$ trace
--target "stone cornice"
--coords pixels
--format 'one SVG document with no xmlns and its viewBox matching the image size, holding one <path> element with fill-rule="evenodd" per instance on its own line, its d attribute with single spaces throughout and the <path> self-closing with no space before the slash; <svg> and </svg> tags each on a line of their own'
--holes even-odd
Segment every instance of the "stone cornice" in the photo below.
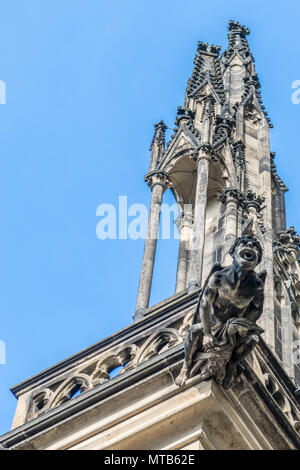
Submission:
<svg viewBox="0 0 300 470">
<path fill-rule="evenodd" d="M 162 353 L 143 363 L 137 368 L 127 372 L 85 393 L 73 400 L 69 401 L 0 437 L 0 443 L 6 448 L 26 444 L 27 448 L 34 447 L 33 439 L 37 436 L 40 440 L 44 433 L 57 432 L 58 428 L 71 420 L 75 421 L 82 413 L 86 414 L 103 406 L 104 401 L 120 393 L 129 393 L 132 386 L 136 388 L 138 383 L 147 381 L 151 377 L 165 373 L 174 378 L 178 372 L 183 356 L 183 343 Z M 264 405 L 279 427 L 285 434 L 295 448 L 300 448 L 300 435 L 294 428 L 286 412 L 280 407 L 282 395 L 288 400 L 294 411 L 300 411 L 299 405 L 294 396 L 295 387 L 262 339 L 255 352 L 267 381 L 267 386 L 263 383 L 262 379 L 253 369 L 247 361 L 243 361 L 241 367 L 243 386 L 238 385 L 231 390 L 223 393 L 230 398 L 239 400 L 240 394 L 249 393 L 256 403 L 258 398 Z M 185 389 L 187 389 L 200 379 L 196 376 L 187 382 Z M 276 395 L 272 394 L 273 386 L 268 390 L 268 384 L 270 380 L 275 381 Z M 168 393 L 179 394 L 181 389 L 174 386 L 173 393 L 170 389 Z M 217 386 L 210 381 L 206 383 L 211 383 L 213 387 Z"/>
<path fill-rule="evenodd" d="M 245 198 L 244 194 L 238 189 L 234 188 L 226 188 L 219 196 L 219 200 L 225 205 L 229 203 L 230 202 L 234 202 L 236 203 L 238 207 L 243 207 L 243 205 Z"/>
<path fill-rule="evenodd" d="M 213 160 L 215 161 L 217 160 L 214 153 L 214 150 L 211 144 L 207 143 L 204 143 L 200 145 L 191 153 L 191 158 L 197 162 L 203 159 L 205 159 L 209 161 Z"/>
<path fill-rule="evenodd" d="M 148 173 L 144 178 L 145 182 L 151 187 L 152 190 L 155 185 L 160 185 L 164 188 L 168 186 L 170 184 L 168 175 L 167 173 L 163 171 L 155 170 L 155 171 Z"/>
<path fill-rule="evenodd" d="M 160 371 L 161 369 L 177 362 L 183 358 L 183 347 L 180 345 L 173 348 L 166 354 L 159 356 L 142 364 L 137 368 L 110 381 L 98 386 L 73 400 L 63 404 L 58 407 L 53 409 L 33 420 L 11 431 L 5 435 L 0 437 L 0 442 L 5 447 L 9 447 L 17 444 L 53 426 L 56 426 L 64 420 L 73 417 L 77 414 L 93 406 L 95 406 L 100 402 L 126 388 L 136 384 L 141 380 Z"/>
<path fill-rule="evenodd" d="M 261 212 L 262 208 L 263 210 L 262 204 L 264 203 L 265 199 L 265 198 L 259 195 L 256 195 L 252 190 L 248 189 L 247 193 L 245 195 L 244 203 L 244 207 L 246 210 L 252 207 L 256 209 L 257 213 Z"/>
<path fill-rule="evenodd" d="M 170 319 L 184 308 L 194 305 L 197 300 L 198 290 L 189 294 L 185 293 L 180 293 L 170 297 L 146 310 L 143 319 L 126 327 L 121 330 L 77 353 L 62 361 L 61 361 L 11 388 L 11 392 L 17 397 L 36 387 L 40 387 L 45 383 L 52 380 L 57 376 L 66 372 L 76 366 L 95 356 L 108 350 L 112 347 L 130 340 L 140 334 L 143 334 Z"/>
<path fill-rule="evenodd" d="M 15 446 L 25 441 L 30 445 L 30 440 L 61 425 L 70 420 L 76 420 L 81 413 L 87 413 L 95 407 L 101 407 L 104 401 L 133 386 L 137 387 L 138 383 L 165 371 L 175 377 L 179 370 L 183 356 L 183 343 L 180 343 L 128 370 L 113 379 L 98 385 L 75 398 L 48 410 L 42 414 L 9 432 L 0 438 L 0 443 L 7 447 Z M 113 335 L 18 385 L 13 388 L 13 392 L 18 395 L 34 390 L 44 389 L 56 379 L 60 381 L 63 374 L 72 376 L 72 371 L 89 364 L 91 360 L 106 351 L 115 350 L 119 346 L 123 346 L 155 333 L 165 325 L 165 332 L 167 327 L 180 319 L 186 319 L 192 313 L 198 298 L 199 290 L 189 294 L 175 295 L 148 310 L 142 320 L 120 331 Z M 294 410 L 294 416 L 300 413 L 300 408 L 294 395 L 295 387 L 262 339 L 256 349 L 262 370 L 261 376 L 257 376 L 257 366 L 254 370 L 246 361 L 242 362 L 242 370 L 246 381 L 242 389 L 250 392 L 252 386 L 292 441 L 295 446 L 300 445 L 300 437 L 292 427 L 293 418 L 280 408 L 283 396 Z M 268 389 L 270 381 L 277 384 Z M 273 396 L 272 391 L 275 386 L 277 393 Z M 174 394 L 179 390 L 174 387 Z"/>
<path fill-rule="evenodd" d="M 175 125 L 178 126 L 184 122 L 193 122 L 195 117 L 195 112 L 194 112 L 188 108 L 182 107 L 183 106 L 178 106 L 177 110 L 177 114 L 175 122 Z"/>
</svg>

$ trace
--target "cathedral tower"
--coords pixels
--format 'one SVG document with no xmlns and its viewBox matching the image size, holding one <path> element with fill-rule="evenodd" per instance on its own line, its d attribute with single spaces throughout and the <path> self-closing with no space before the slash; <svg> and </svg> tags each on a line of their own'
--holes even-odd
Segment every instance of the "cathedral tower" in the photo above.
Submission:
<svg viewBox="0 0 300 470">
<path fill-rule="evenodd" d="M 275 154 L 270 151 L 269 134 L 272 125 L 263 105 L 259 81 L 248 42 L 249 29 L 231 20 L 228 29 L 228 49 L 222 53 L 219 46 L 198 43 L 192 74 L 187 84 L 183 106 L 178 107 L 174 134 L 166 145 L 166 124 L 162 121 L 157 122 L 150 150 L 150 161 L 145 180 L 151 189 L 151 202 L 134 321 L 126 328 L 13 387 L 12 391 L 18 400 L 12 430 L 0 438 L 3 447 L 13 449 L 161 449 L 165 450 L 236 449 L 300 449 L 300 409 L 299 400 L 300 368 L 292 347 L 299 341 L 300 272 L 298 262 L 300 239 L 293 227 L 287 229 L 284 198 L 287 188 L 277 173 L 274 161 Z M 227 267 L 233 263 L 229 251 L 237 238 L 248 231 L 254 233 L 263 249 L 263 255 L 257 271 L 266 270 L 263 310 L 258 324 L 265 331 L 252 352 L 240 362 L 238 379 L 228 390 L 213 379 L 203 380 L 196 374 L 179 387 L 175 382 L 184 360 L 184 343 L 194 316 L 199 295 L 207 277 L 217 262 Z M 163 194 L 168 188 L 172 191 L 179 208 L 178 224 L 180 233 L 176 283 L 174 295 L 151 307 L 149 302 Z"/>
<path fill-rule="evenodd" d="M 167 187 L 171 189 L 178 205 L 180 214 L 179 224 L 181 237 L 178 258 L 176 292 L 191 292 L 200 288 L 216 261 L 226 266 L 232 262 L 228 252 L 236 237 L 240 236 L 249 218 L 254 219 L 255 231 L 263 245 L 264 255 L 260 268 L 266 269 L 267 274 L 264 310 L 260 325 L 265 329 L 265 340 L 292 376 L 296 375 L 300 383 L 299 369 L 293 370 L 292 357 L 292 342 L 298 340 L 299 280 L 298 248 L 300 240 L 293 229 L 286 230 L 285 199 L 286 187 L 277 173 L 274 161 L 275 153 L 270 152 L 269 133 L 272 125 L 262 101 L 259 81 L 248 42 L 249 29 L 231 20 L 228 29 L 228 49 L 220 55 L 220 47 L 199 42 L 194 62 L 194 68 L 186 88 L 184 106 L 179 106 L 175 122 L 176 128 L 171 140 L 165 145 L 165 131 L 167 127 L 162 120 L 156 126 L 151 148 L 149 171 L 145 178 L 152 192 L 149 223 L 140 278 L 135 319 L 141 319 L 148 309 L 162 196 Z"/>
</svg>

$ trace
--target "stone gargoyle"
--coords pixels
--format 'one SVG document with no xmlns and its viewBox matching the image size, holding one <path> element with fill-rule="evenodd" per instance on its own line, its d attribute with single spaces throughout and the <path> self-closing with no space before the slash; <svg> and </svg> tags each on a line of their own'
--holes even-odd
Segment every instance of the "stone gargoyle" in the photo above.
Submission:
<svg viewBox="0 0 300 470">
<path fill-rule="evenodd" d="M 198 303 L 184 345 L 185 356 L 183 365 L 180 373 L 176 379 L 176 385 L 183 386 L 187 379 L 199 374 L 202 380 L 213 378 L 226 389 L 230 388 L 237 374 L 237 364 L 251 352 L 259 340 L 259 335 L 265 331 L 256 324 L 263 311 L 264 287 L 266 276 L 266 270 L 258 274 L 253 270 L 262 260 L 262 247 L 260 242 L 254 234 L 248 232 L 237 238 L 230 251 L 233 261 L 229 267 L 223 267 L 217 264 L 212 269 L 200 293 Z"/>
</svg>

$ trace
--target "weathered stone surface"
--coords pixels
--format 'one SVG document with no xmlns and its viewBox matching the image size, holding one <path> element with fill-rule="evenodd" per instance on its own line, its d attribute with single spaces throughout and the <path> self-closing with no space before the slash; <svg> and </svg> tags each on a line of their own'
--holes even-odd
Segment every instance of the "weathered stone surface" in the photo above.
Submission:
<svg viewBox="0 0 300 470">
<path fill-rule="evenodd" d="M 266 272 L 264 271 L 257 275 L 253 269 L 261 262 L 263 252 L 260 242 L 247 227 L 246 232 L 242 237 L 236 240 L 230 251 L 233 261 L 231 266 L 223 268 L 216 264 L 206 281 L 200 294 L 192 325 L 189 330 L 185 342 L 185 360 L 181 371 L 176 381 L 177 385 L 182 386 L 188 378 L 198 373 L 203 381 L 212 377 L 225 388 L 229 388 L 236 377 L 238 363 L 250 353 L 259 341 L 259 335 L 264 331 L 255 324 L 263 312 L 264 290 Z"/>
<path fill-rule="evenodd" d="M 300 307 L 299 238 L 293 228 L 286 230 L 284 193 L 287 189 L 277 173 L 269 142 L 269 130 L 272 126 L 262 103 L 259 81 L 247 39 L 250 30 L 237 22 L 230 21 L 228 30 L 228 49 L 220 55 L 221 47 L 199 42 L 191 77 L 188 82 L 183 107 L 178 108 L 174 133 L 165 147 L 166 125 L 163 121 L 157 122 L 150 150 L 149 171 L 144 180 L 151 186 L 152 196 L 135 316 L 135 323 L 12 388 L 18 402 L 12 430 L 0 438 L 0 444 L 6 449 L 177 449 L 191 450 L 212 449 L 300 449 L 300 412 L 299 401 L 300 366 L 293 362 L 293 342 L 299 341 Z M 174 383 L 183 367 L 184 346 L 195 323 L 195 312 L 200 291 L 208 274 L 216 263 L 224 263 L 227 276 L 235 274 L 231 269 L 228 251 L 234 240 L 244 232 L 254 231 L 264 251 L 257 271 L 265 270 L 267 275 L 264 285 L 264 303 L 259 300 L 252 323 L 258 322 L 265 332 L 257 331 L 257 340 L 238 357 L 233 371 L 228 370 L 235 353 L 236 344 L 229 340 L 203 349 L 203 341 L 197 344 L 184 385 L 179 387 Z M 180 248 L 179 247 L 175 295 L 149 308 L 149 302 L 163 192 L 170 186 L 179 207 Z M 229 323 L 225 329 L 242 325 L 229 324 L 234 317 L 232 307 L 242 299 L 235 280 L 229 288 Z M 249 305 L 246 301 L 245 312 L 251 316 Z"/>
</svg>

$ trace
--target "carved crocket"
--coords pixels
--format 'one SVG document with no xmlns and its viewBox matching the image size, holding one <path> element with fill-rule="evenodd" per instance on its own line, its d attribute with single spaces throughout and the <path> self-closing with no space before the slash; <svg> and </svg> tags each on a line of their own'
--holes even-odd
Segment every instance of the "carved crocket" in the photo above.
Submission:
<svg viewBox="0 0 300 470">
<path fill-rule="evenodd" d="M 264 288 L 266 276 L 266 270 L 258 274 L 253 270 L 262 260 L 262 246 L 254 234 L 249 232 L 236 240 L 230 251 L 233 258 L 231 266 L 223 267 L 218 264 L 214 266 L 200 294 L 195 313 L 184 344 L 185 354 L 184 364 L 179 375 L 176 380 L 176 384 L 181 387 L 190 376 L 200 373 L 203 380 L 213 377 L 226 388 L 230 387 L 235 376 L 237 365 L 245 356 L 251 352 L 259 340 L 259 336 L 264 330 L 255 324 L 263 312 Z"/>
</svg>

